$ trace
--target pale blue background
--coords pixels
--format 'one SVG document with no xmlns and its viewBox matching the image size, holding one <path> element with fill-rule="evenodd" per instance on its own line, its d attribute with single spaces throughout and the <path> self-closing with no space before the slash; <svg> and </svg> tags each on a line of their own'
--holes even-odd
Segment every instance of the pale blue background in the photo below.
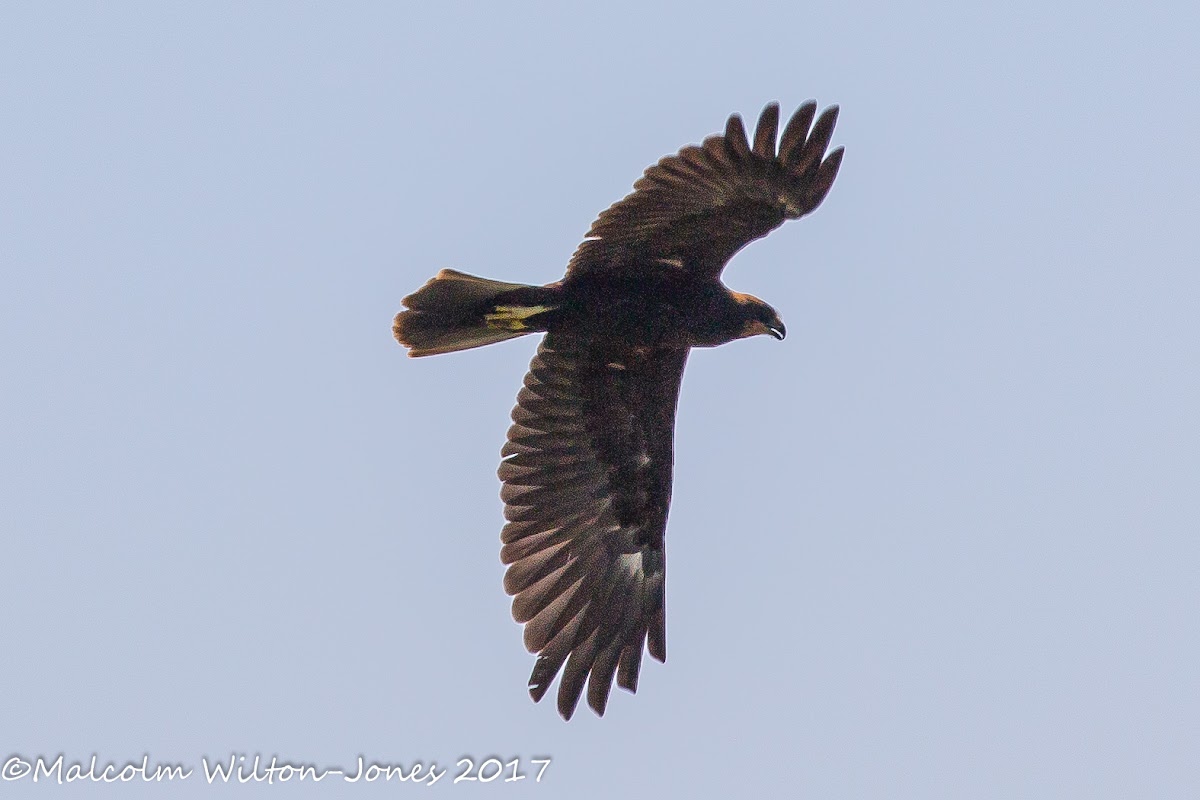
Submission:
<svg viewBox="0 0 1200 800">
<path fill-rule="evenodd" d="M 1200 794 L 1200 312 L 1200 61 L 1195 4 L 839 3 L 501 4 L 7 4 L 0 14 L 0 523 L 3 539 L 0 753 L 184 762 L 245 752 L 350 769 L 356 756 L 395 762 L 552 755 L 545 781 L 472 791 L 552 797 L 751 796 L 954 798 L 1184 798 Z M 388 330 L 401 298 L 446 265 L 515 282 L 554 281 L 596 213 L 625 194 L 646 164 L 778 99 L 787 113 L 809 97 L 843 106 L 835 143 L 848 147 L 841 175 L 824 207 L 739 254 L 725 278 L 777 306 L 789 326 L 785 344 L 761 338 L 693 355 L 680 400 L 675 498 L 669 528 L 669 664 L 646 663 L 638 696 L 617 693 L 603 721 L 583 709 L 569 725 L 523 690 L 531 666 L 500 586 L 497 454 L 534 339 L 423 361 L 406 360 Z M 385 796 L 413 787 L 261 787 L 275 797 Z M 46 798 L 68 790 L 20 783 L 0 787 Z M 172 796 L 219 796 L 195 776 Z M 151 796 L 161 790 L 133 784 L 103 794 Z"/>
</svg>

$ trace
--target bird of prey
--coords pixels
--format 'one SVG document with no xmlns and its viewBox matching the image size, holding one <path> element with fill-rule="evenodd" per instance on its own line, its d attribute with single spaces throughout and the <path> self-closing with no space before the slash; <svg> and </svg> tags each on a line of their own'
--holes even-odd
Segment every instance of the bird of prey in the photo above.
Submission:
<svg viewBox="0 0 1200 800">
<path fill-rule="evenodd" d="M 393 323 L 394 337 L 416 357 L 472 348 L 533 333 L 545 333 L 519 393 L 498 472 L 506 522 L 501 533 L 504 585 L 528 650 L 538 656 L 528 684 L 532 699 L 539 702 L 561 670 L 557 710 L 569 721 L 587 684 L 587 703 L 602 717 L 613 683 L 635 693 L 643 651 L 665 662 L 664 541 L 672 486 L 674 417 L 688 351 L 763 333 L 782 340 L 786 329 L 775 309 L 757 297 L 729 290 L 719 279 L 725 264 L 746 244 L 815 209 L 830 191 L 843 157 L 842 147 L 826 154 L 837 116 L 836 105 L 816 117 L 816 103 L 808 102 L 797 110 L 779 136 L 779 105 L 766 105 L 750 143 L 739 115 L 730 116 L 724 131 L 650 165 L 629 195 L 600 214 L 573 255 L 562 280 L 543 286 L 499 282 L 445 269 L 405 300 Z"/>
</svg>

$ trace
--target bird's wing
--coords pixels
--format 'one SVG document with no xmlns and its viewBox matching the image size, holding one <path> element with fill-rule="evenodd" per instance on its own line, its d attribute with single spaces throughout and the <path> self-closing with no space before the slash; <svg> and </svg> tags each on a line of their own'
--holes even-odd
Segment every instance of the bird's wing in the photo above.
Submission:
<svg viewBox="0 0 1200 800">
<path fill-rule="evenodd" d="M 823 201 L 835 178 L 844 153 L 841 147 L 825 155 L 837 117 L 837 106 L 827 108 L 813 126 L 816 104 L 809 102 L 800 107 L 788 122 L 776 147 L 779 118 L 779 104 L 767 105 L 760 117 L 751 147 L 739 115 L 730 116 L 724 133 L 708 137 L 700 146 L 691 145 L 649 167 L 634 185 L 635 191 L 600 214 L 570 261 L 567 276 L 657 259 L 712 277 L 718 276 L 729 259 L 746 244 L 769 233 L 785 221 L 807 215 Z"/>
<path fill-rule="evenodd" d="M 503 585 L 513 598 L 513 618 L 525 625 L 524 638 L 529 651 L 539 655 L 528 685 L 535 701 L 540 700 L 565 664 L 558 692 L 558 710 L 569 720 L 587 683 L 588 704 L 603 715 L 615 673 L 617 685 L 635 692 L 644 644 L 654 658 L 665 662 L 664 537 L 672 484 L 674 416 L 687 350 L 631 351 L 552 333 L 544 338 L 518 396 L 499 472 L 506 517 L 501 558 L 508 567 Z"/>
</svg>

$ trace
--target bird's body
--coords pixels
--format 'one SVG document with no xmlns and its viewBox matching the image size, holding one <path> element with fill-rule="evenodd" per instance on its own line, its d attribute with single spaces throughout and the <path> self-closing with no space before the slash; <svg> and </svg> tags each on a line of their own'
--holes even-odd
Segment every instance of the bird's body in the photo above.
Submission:
<svg viewBox="0 0 1200 800">
<path fill-rule="evenodd" d="M 499 472 L 507 522 L 501 535 L 506 591 L 514 596 L 513 615 L 525 628 L 525 645 L 539 656 L 529 683 L 532 696 L 538 701 L 561 670 L 558 711 L 569 719 L 586 685 L 589 705 L 603 715 L 613 680 L 635 692 L 643 648 L 665 661 L 664 540 L 672 483 L 674 417 L 683 370 L 689 350 L 763 333 L 782 340 L 785 330 L 775 310 L 757 298 L 729 290 L 720 280 L 721 269 L 738 249 L 788 220 L 810 212 L 823 200 L 836 175 L 842 150 L 825 155 L 837 113 L 830 108 L 812 125 L 816 104 L 803 105 L 786 127 L 776 151 L 778 105 L 764 109 L 751 149 L 738 116 L 731 117 L 725 132 L 652 165 L 629 196 L 602 214 L 574 255 L 563 280 L 543 286 L 502 283 L 445 269 L 405 302 L 394 323 L 394 336 L 416 356 L 451 352 L 536 332 L 546 333 L 519 395 Z"/>
<path fill-rule="evenodd" d="M 649 263 L 633 263 L 621 269 L 578 276 L 543 287 L 518 289 L 495 297 L 494 305 L 505 309 L 546 309 L 517 320 L 521 327 L 512 326 L 514 331 L 539 330 L 555 333 L 569 333 L 574 337 L 641 347 L 674 347 L 715 346 L 742 337 L 746 311 L 760 312 L 764 317 L 775 313 L 755 298 L 730 291 L 718 281 L 698 279 L 694 273 L 655 260 Z"/>
</svg>

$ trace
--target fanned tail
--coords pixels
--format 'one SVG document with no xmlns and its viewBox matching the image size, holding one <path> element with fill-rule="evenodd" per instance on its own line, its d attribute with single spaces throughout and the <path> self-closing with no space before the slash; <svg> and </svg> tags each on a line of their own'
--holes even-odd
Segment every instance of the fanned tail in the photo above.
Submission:
<svg viewBox="0 0 1200 800">
<path fill-rule="evenodd" d="M 397 314 L 393 323 L 393 333 L 399 343 L 409 348 L 409 356 L 418 357 L 474 348 L 544 330 L 544 316 L 557 308 L 557 286 L 542 287 L 491 280 L 444 268 L 419 290 L 402 301 L 406 309 Z"/>
</svg>

